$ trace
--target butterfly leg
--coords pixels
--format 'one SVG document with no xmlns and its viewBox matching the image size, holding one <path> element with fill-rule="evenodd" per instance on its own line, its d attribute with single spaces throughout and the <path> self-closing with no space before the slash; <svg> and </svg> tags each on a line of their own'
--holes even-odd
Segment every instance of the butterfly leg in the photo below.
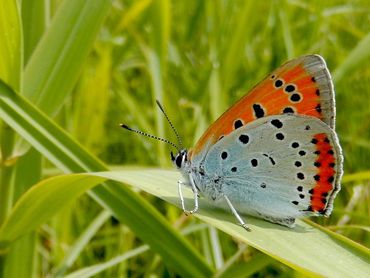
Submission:
<svg viewBox="0 0 370 278">
<path fill-rule="evenodd" d="M 229 207 L 234 215 L 237 219 L 239 223 L 242 227 L 248 231 L 252 231 L 251 230 L 243 220 L 236 210 L 233 206 L 231 202 L 227 196 L 225 194 L 224 197 Z"/>
<path fill-rule="evenodd" d="M 191 186 L 194 196 L 194 206 L 193 210 L 188 211 L 185 207 L 185 202 L 182 193 L 182 187 L 185 183 L 183 181 L 179 180 L 178 182 L 178 186 L 179 196 L 181 201 L 181 205 L 183 210 L 186 215 L 195 213 L 198 209 L 198 199 L 199 197 L 197 189 L 192 179 L 191 180 Z"/>
</svg>

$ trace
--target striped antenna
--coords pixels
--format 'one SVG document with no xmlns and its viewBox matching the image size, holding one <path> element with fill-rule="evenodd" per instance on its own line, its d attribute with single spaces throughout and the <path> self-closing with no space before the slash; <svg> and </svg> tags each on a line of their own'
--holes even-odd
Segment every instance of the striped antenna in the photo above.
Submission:
<svg viewBox="0 0 370 278">
<path fill-rule="evenodd" d="M 158 106 L 164 115 L 168 122 L 171 128 L 175 134 L 177 138 L 180 148 L 181 149 L 183 149 L 183 146 L 181 138 L 178 133 L 176 129 L 169 118 L 165 111 L 163 107 L 157 99 L 156 102 Z"/>
<path fill-rule="evenodd" d="M 175 144 L 168 140 L 143 132 L 142 131 L 133 129 L 124 124 L 120 124 L 121 127 L 128 130 L 144 136 L 160 141 L 161 141 L 170 145 L 176 148 L 179 153 L 180 151 L 180 150 Z"/>
</svg>

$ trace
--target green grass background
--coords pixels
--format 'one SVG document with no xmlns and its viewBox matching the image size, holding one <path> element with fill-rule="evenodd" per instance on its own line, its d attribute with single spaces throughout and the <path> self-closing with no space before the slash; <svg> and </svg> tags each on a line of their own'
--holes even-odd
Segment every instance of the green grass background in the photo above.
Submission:
<svg viewBox="0 0 370 278">
<path fill-rule="evenodd" d="M 333 76 L 337 103 L 337 130 L 345 155 L 344 167 L 345 175 L 342 189 L 335 201 L 335 210 L 330 218 L 313 220 L 364 245 L 369 247 L 370 111 L 370 5 L 367 0 L 349 1 L 220 1 L 179 1 L 157 0 L 115 1 L 91 1 L 89 5 L 80 1 L 35 0 L 31 1 L 9 1 L 0 3 L 0 32 L 0 78 L 48 115 L 92 154 L 98 157 L 113 169 L 129 165 L 171 167 L 168 146 L 124 131 L 117 126 L 122 122 L 152 134 L 176 141 L 154 101 L 160 100 L 183 139 L 185 145 L 191 147 L 211 122 L 272 70 L 287 60 L 301 55 L 316 53 L 324 57 Z M 1 257 L 0 264 L 2 277 L 28 277 L 61 276 L 101 262 L 111 262 L 112 266 L 99 273 L 98 277 L 140 277 L 154 274 L 160 277 L 175 276 L 176 270 L 157 253 L 145 247 L 136 233 L 105 211 L 89 195 L 84 195 L 61 211 L 36 231 L 22 238 L 23 242 Z M 180 210 L 152 196 L 142 193 L 143 197 L 159 210 L 176 229 L 190 233 L 187 238 L 213 268 L 234 270 L 239 276 L 296 276 L 294 270 L 218 231 L 202 224 L 192 217 L 185 218 Z M 42 156 L 18 136 L 19 131 L 11 129 L 3 122 L 0 132 L 1 142 L 0 225 L 4 222 L 18 198 L 32 185 L 45 178 L 64 172 L 86 171 L 87 168 L 64 167 L 43 153 Z M 130 259 L 117 264 L 112 264 L 115 257 L 125 253 Z M 19 267 L 19 253 L 28 254 L 22 257 L 23 273 Z M 38 139 L 40 145 L 46 144 L 46 140 Z M 71 256 L 71 250 L 75 250 L 76 257 Z"/>
</svg>

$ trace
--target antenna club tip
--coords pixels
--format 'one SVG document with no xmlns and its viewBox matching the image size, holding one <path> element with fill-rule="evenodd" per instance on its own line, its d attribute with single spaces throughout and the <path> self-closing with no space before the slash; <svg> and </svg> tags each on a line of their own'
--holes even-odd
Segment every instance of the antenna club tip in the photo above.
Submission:
<svg viewBox="0 0 370 278">
<path fill-rule="evenodd" d="M 127 125 L 121 123 L 120 125 L 119 123 L 119 126 L 125 129 L 131 130 L 130 129 Z"/>
<path fill-rule="evenodd" d="M 164 111 L 163 106 L 162 105 L 158 99 L 156 99 L 156 102 L 158 106 L 162 111 L 163 113 Z"/>
</svg>

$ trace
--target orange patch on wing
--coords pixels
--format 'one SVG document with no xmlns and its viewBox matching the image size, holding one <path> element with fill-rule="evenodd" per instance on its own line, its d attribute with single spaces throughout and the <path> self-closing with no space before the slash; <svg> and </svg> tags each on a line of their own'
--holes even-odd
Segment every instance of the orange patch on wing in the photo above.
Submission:
<svg viewBox="0 0 370 278">
<path fill-rule="evenodd" d="M 316 147 L 316 152 L 318 155 L 316 162 L 320 163 L 320 167 L 318 167 L 317 175 L 319 178 L 314 186 L 313 191 L 311 197 L 311 211 L 323 213 L 325 210 L 328 198 L 330 194 L 334 187 L 335 172 L 334 167 L 330 166 L 335 164 L 336 158 L 335 160 L 333 149 L 325 133 L 319 133 L 314 136 L 314 139 L 317 140 Z"/>
<path fill-rule="evenodd" d="M 253 108 L 254 103 L 260 105 L 263 110 L 263 116 L 275 115 L 282 114 L 285 108 L 289 108 L 293 109 L 295 113 L 307 115 L 322 119 L 321 112 L 316 108 L 320 103 L 320 97 L 315 93 L 318 88 L 316 82 L 311 78 L 313 77 L 304 67 L 302 63 L 292 62 L 284 65 L 276 70 L 273 74 L 268 76 L 218 118 L 208 129 L 198 141 L 189 157 L 198 153 L 202 150 L 206 143 L 213 144 L 217 142 L 221 136 L 226 136 L 234 130 L 234 123 L 236 119 L 241 119 L 246 124 L 256 119 L 255 111 Z M 293 93 L 284 91 L 285 85 L 294 84 L 296 89 Z M 290 99 L 291 95 L 296 92 L 300 94 L 301 98 L 299 102 L 295 102 Z M 274 85 L 277 79 L 283 80 L 284 84 L 277 89 Z"/>
</svg>

